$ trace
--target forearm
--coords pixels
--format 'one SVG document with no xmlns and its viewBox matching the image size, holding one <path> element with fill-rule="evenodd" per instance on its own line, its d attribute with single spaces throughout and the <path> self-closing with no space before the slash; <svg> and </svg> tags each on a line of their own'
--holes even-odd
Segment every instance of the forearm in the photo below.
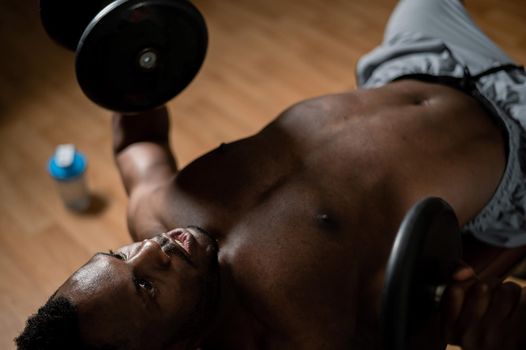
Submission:
<svg viewBox="0 0 526 350">
<path fill-rule="evenodd" d="M 158 184 L 174 175 L 177 170 L 176 162 L 169 146 L 169 117 L 167 109 L 164 107 L 156 110 L 134 115 L 128 115 L 114 114 L 113 119 L 113 146 L 115 159 L 124 185 L 128 195 L 140 184 Z"/>
</svg>

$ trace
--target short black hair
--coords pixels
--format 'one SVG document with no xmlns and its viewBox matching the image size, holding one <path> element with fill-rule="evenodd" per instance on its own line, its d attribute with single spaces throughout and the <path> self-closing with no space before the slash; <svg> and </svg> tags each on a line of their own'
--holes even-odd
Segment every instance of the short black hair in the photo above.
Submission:
<svg viewBox="0 0 526 350">
<path fill-rule="evenodd" d="M 109 346 L 99 347 L 95 349 L 84 344 L 80 336 L 77 310 L 74 304 L 68 299 L 62 296 L 56 297 L 52 297 L 38 311 L 27 320 L 26 327 L 22 332 L 15 340 L 18 350 L 64 350 L 68 349 L 93 350 L 110 350 L 115 348 Z"/>
</svg>

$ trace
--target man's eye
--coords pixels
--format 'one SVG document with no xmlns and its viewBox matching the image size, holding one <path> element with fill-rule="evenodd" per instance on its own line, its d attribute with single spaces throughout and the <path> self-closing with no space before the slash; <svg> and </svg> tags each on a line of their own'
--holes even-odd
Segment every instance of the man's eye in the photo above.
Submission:
<svg viewBox="0 0 526 350">
<path fill-rule="evenodd" d="M 155 290 L 153 284 L 147 280 L 141 278 L 135 277 L 134 279 L 136 286 L 144 290 L 152 297 L 156 296 L 155 295 Z"/>
</svg>

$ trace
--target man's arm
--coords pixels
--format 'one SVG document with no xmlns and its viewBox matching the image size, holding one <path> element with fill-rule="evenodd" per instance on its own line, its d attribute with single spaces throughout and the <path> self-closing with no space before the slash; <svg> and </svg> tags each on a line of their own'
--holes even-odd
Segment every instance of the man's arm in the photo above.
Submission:
<svg viewBox="0 0 526 350">
<path fill-rule="evenodd" d="M 474 270 L 467 267 L 458 271 L 453 278 L 458 282 L 447 289 L 442 304 L 442 320 L 446 338 L 449 344 L 459 345 L 465 350 L 521 350 L 526 348 L 526 334 L 524 334 L 524 328 L 526 324 L 526 288 L 521 288 L 518 284 L 511 282 L 503 282 L 498 279 L 483 279 L 476 275 Z"/>
<path fill-rule="evenodd" d="M 167 229 L 162 223 L 160 214 L 165 193 L 163 186 L 169 182 L 177 172 L 177 165 L 169 145 L 169 116 L 166 106 L 158 109 L 138 114 L 130 115 L 114 114 L 113 119 L 113 145 L 115 159 L 126 191 L 129 197 L 128 210 L 128 224 L 131 236 L 135 240 L 141 240 Z"/>
</svg>

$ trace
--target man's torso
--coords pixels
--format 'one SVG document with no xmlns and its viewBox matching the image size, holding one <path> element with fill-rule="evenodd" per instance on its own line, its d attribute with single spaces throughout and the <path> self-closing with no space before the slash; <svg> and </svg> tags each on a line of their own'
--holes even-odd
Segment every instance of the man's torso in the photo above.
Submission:
<svg viewBox="0 0 526 350">
<path fill-rule="evenodd" d="M 505 165 L 505 153 L 501 133 L 475 100 L 451 88 L 412 81 L 403 81 L 372 90 L 362 90 L 308 100 L 291 107 L 259 133 L 243 140 L 221 146 L 190 164 L 163 191 L 161 220 L 166 227 L 197 225 L 210 231 L 219 241 L 224 296 L 217 329 L 209 341 L 230 349 L 265 348 L 344 348 L 352 342 L 358 326 L 371 311 L 367 302 L 383 267 L 399 222 L 412 203 L 425 196 L 439 196 L 451 203 L 463 224 L 472 217 L 487 203 L 497 186 Z"/>
</svg>

